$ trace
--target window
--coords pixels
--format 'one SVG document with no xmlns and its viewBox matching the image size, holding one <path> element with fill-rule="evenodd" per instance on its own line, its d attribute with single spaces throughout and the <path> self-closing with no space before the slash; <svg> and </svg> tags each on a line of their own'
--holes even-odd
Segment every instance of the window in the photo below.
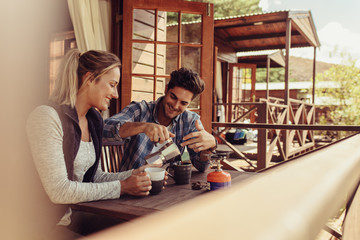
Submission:
<svg viewBox="0 0 360 240">
<path fill-rule="evenodd" d="M 64 56 L 69 49 L 76 48 L 76 43 L 75 36 L 73 31 L 69 31 L 67 32 L 63 32 L 53 35 L 52 39 L 50 43 L 50 71 L 49 96 L 52 92 L 55 84 L 57 72 Z"/>
<path fill-rule="evenodd" d="M 199 73 L 201 78 L 205 81 L 206 87 L 204 93 L 192 101 L 190 109 L 200 114 L 204 125 L 207 130 L 211 129 L 212 94 L 213 78 L 213 5 L 205 3 L 178 1 L 160 1 L 153 0 L 145 1 L 134 0 L 123 2 L 123 17 L 122 72 L 121 95 L 121 109 L 132 101 L 148 100 L 147 101 L 155 100 L 164 94 L 166 85 L 172 71 L 184 67 L 191 69 Z"/>
</svg>

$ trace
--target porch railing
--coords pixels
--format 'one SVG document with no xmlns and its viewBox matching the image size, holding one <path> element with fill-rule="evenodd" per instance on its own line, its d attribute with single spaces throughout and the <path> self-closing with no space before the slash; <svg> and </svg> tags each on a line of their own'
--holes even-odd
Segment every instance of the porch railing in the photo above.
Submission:
<svg viewBox="0 0 360 240">
<path fill-rule="evenodd" d="M 217 105 L 225 105 L 228 109 L 232 109 L 232 122 L 223 123 L 215 122 L 212 123 L 213 133 L 224 142 L 241 158 L 248 162 L 253 167 L 259 170 L 269 167 L 271 161 L 277 150 L 279 161 L 285 161 L 292 157 L 297 156 L 312 150 L 315 148 L 315 143 L 314 130 L 354 131 L 360 131 L 360 126 L 335 126 L 315 125 L 315 105 L 294 99 L 290 99 L 288 105 L 285 105 L 283 99 L 273 98 L 261 99 L 257 102 L 247 102 L 231 104 L 214 104 Z M 258 129 L 257 146 L 257 166 L 255 167 L 247 157 L 242 153 L 236 150 L 236 148 L 222 137 L 223 133 L 231 128 L 245 128 Z M 245 119 L 250 119 L 251 114 L 257 117 L 254 123 L 243 123 Z"/>
<path fill-rule="evenodd" d="M 89 237 L 89 239 L 116 239 L 120 236 L 125 239 L 162 239 L 166 237 L 174 240 L 187 238 L 198 239 L 242 239 L 253 240 L 257 239 L 278 240 L 291 240 L 315 239 L 328 220 L 338 213 L 358 187 L 360 179 L 360 151 L 358 147 L 360 140 L 359 134 L 325 147 L 300 157 L 295 161 L 288 161 L 278 167 L 269 169 L 225 190 L 210 192 L 199 197 L 161 212 L 149 215 Z M 345 234 L 343 240 L 356 238 L 346 238 Z M 359 217 L 359 212 L 354 213 Z"/>
</svg>

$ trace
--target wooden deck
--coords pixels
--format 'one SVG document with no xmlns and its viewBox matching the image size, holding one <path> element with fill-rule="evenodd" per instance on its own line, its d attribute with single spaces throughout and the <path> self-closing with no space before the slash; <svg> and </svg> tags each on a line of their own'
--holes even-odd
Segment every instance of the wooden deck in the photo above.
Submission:
<svg viewBox="0 0 360 240">
<path fill-rule="evenodd" d="M 217 151 L 218 152 L 225 152 L 229 153 L 229 157 L 227 160 L 234 166 L 238 168 L 242 169 L 246 171 L 254 171 L 254 169 L 243 159 L 238 158 L 231 148 L 225 144 L 218 144 Z M 257 142 L 250 142 L 249 141 L 243 145 L 237 144 L 232 145 L 239 151 L 243 153 L 252 163 L 252 164 L 256 166 L 257 162 Z M 270 163 L 270 166 L 274 165 L 276 162 L 280 160 L 280 154 L 275 150 L 272 159 L 273 162 Z M 224 166 L 222 167 L 225 169 L 231 169 Z"/>
</svg>

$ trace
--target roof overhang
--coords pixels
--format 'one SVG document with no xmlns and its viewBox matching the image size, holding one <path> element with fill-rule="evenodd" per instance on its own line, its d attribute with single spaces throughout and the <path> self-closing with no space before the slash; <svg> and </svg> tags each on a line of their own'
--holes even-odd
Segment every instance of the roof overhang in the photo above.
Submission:
<svg viewBox="0 0 360 240">
<path fill-rule="evenodd" d="M 248 15 L 222 19 L 218 19 L 214 21 L 214 33 L 216 38 L 232 47 L 235 52 L 251 51 L 277 49 L 285 49 L 286 45 L 286 37 L 287 21 L 291 22 L 291 48 L 304 47 L 319 47 L 320 45 L 313 19 L 310 11 L 299 11 L 289 10 L 287 11 L 283 11 L 259 14 Z"/>
<path fill-rule="evenodd" d="M 273 51 L 266 51 L 248 52 L 238 53 L 237 55 L 238 59 L 238 63 L 256 64 L 257 68 L 266 68 L 267 66 L 268 59 L 271 60 L 270 63 L 270 67 L 285 67 L 285 58 L 282 51 L 280 50 L 275 50 L 277 51 L 271 50 Z"/>
</svg>

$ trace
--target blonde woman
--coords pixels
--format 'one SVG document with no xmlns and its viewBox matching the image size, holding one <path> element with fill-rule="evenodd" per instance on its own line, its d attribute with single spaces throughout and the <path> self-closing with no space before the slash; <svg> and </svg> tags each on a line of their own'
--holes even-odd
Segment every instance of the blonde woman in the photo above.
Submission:
<svg viewBox="0 0 360 240">
<path fill-rule="evenodd" d="M 27 133 L 35 165 L 47 196 L 56 207 L 61 209 L 57 224 L 61 226 L 70 226 L 72 211 L 67 205 L 81 202 L 108 199 L 115 199 L 124 194 L 140 196 L 148 195 L 151 188 L 151 182 L 148 176 L 143 172 L 144 167 L 119 173 L 107 173 L 102 171 L 99 161 L 102 143 L 103 120 L 96 109 L 106 110 L 112 98 L 118 98 L 117 86 L 120 78 L 120 61 L 117 56 L 111 53 L 102 51 L 89 51 L 82 54 L 77 49 L 68 51 L 65 57 L 57 80 L 49 104 L 37 107 L 30 115 L 27 122 Z"/>
</svg>

